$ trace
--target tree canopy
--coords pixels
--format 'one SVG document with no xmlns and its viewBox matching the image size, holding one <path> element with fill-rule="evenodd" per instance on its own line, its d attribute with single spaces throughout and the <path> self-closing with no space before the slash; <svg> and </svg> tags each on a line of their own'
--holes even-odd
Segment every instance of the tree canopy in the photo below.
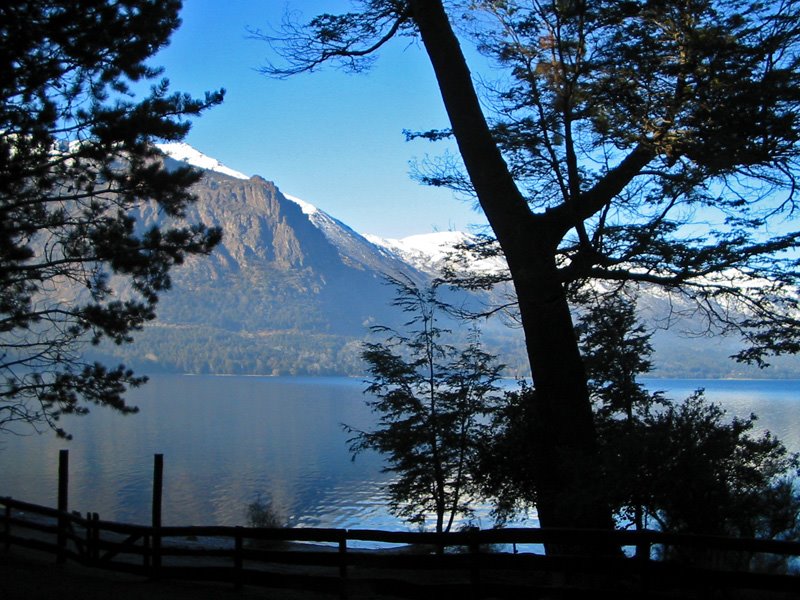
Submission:
<svg viewBox="0 0 800 600">
<path fill-rule="evenodd" d="M 770 354 L 800 350 L 800 321 L 796 318 L 798 277 L 795 182 L 800 134 L 798 67 L 800 40 L 800 3 L 794 0 L 767 3 L 741 0 L 536 1 L 492 0 L 464 3 L 435 0 L 364 0 L 348 15 L 321 15 L 302 25 L 289 26 L 281 39 L 272 39 L 286 61 L 267 70 L 280 76 L 313 69 L 328 61 L 356 71 L 383 45 L 398 35 L 418 36 L 428 54 L 450 122 L 448 130 L 421 133 L 434 140 L 450 134 L 459 147 L 465 174 L 434 170 L 424 175 L 427 182 L 473 192 L 507 261 L 523 327 L 536 393 L 528 396 L 532 411 L 532 461 L 538 488 L 539 515 L 544 526 L 611 527 L 612 521 L 602 499 L 585 493 L 583 505 L 561 504 L 559 498 L 575 498 L 593 485 L 599 471 L 587 380 L 570 316 L 569 287 L 599 280 L 622 286 L 652 284 L 690 301 L 693 317 L 704 316 L 703 327 L 740 332 L 747 343 L 739 358 L 763 364 Z M 487 119 L 460 45 L 470 39 L 500 67 L 486 97 L 492 119 Z"/>
<path fill-rule="evenodd" d="M 756 433 L 757 415 L 729 418 L 722 407 L 707 400 L 701 388 L 685 399 L 670 399 L 664 392 L 648 390 L 638 379 L 650 373 L 652 348 L 649 343 L 651 335 L 637 319 L 634 300 L 605 296 L 593 310 L 583 313 L 576 329 L 586 361 L 601 458 L 602 485 L 591 494 L 605 497 L 620 527 L 685 533 L 767 539 L 796 540 L 800 531 L 800 496 L 797 492 L 798 457 L 769 432 Z M 523 451 L 530 443 L 525 397 L 536 392 L 523 387 L 520 391 L 507 394 L 502 407 L 493 414 L 494 437 L 484 447 L 481 459 L 484 492 L 495 499 L 496 515 L 504 520 L 536 505 L 536 486 Z M 737 568 L 783 570 L 791 567 L 786 561 L 747 553 L 705 552 L 665 549 L 663 555 L 692 562 L 694 566 L 716 560 L 718 564 L 737 564 Z"/>
<path fill-rule="evenodd" d="M 470 501 L 474 501 L 481 487 L 476 475 L 478 452 L 490 434 L 488 417 L 500 400 L 498 382 L 503 366 L 481 348 L 479 331 L 474 328 L 463 348 L 452 344 L 453 332 L 443 327 L 446 322 L 462 324 L 455 316 L 456 308 L 440 298 L 440 281 L 422 289 L 411 280 L 388 278 L 396 290 L 395 305 L 406 314 L 408 321 L 398 330 L 380 326 L 372 327 L 373 332 L 385 336 L 384 340 L 365 344 L 363 355 L 369 374 L 367 392 L 373 397 L 367 402 L 378 417 L 376 429 L 361 432 L 345 425 L 346 430 L 355 435 L 350 441 L 353 455 L 371 448 L 387 456 L 388 465 L 384 470 L 395 475 L 388 487 L 392 512 L 424 528 L 427 518 L 434 518 L 436 532 L 450 531 L 457 518 L 472 516 Z"/>
<path fill-rule="evenodd" d="M 193 198 L 188 188 L 200 175 L 187 168 L 167 168 L 155 142 L 181 140 L 189 130 L 189 118 L 222 101 L 223 91 L 208 93 L 201 100 L 169 91 L 168 81 L 148 61 L 178 27 L 181 2 L 176 0 L 47 0 L 32 2 L 7 2 L 0 6 L 0 316 L 0 429 L 15 429 L 15 423 L 51 427 L 64 436 L 56 421 L 61 414 L 86 412 L 88 403 L 107 405 L 127 413 L 133 410 L 122 398 L 126 387 L 144 382 L 123 366 L 109 367 L 82 359 L 86 345 L 106 338 L 118 344 L 131 341 L 131 333 L 153 318 L 159 294 L 170 287 L 169 269 L 191 254 L 208 253 L 219 240 L 220 231 L 199 226 L 142 228 L 137 221 L 137 210 L 158 210 L 170 217 L 180 217 Z"/>
<path fill-rule="evenodd" d="M 621 522 L 638 529 L 649 527 L 673 532 L 770 539 L 798 539 L 800 499 L 796 491 L 799 455 L 789 453 L 783 444 L 769 432 L 755 434 L 756 415 L 728 418 L 722 407 L 707 400 L 701 388 L 680 402 L 667 398 L 663 392 L 649 392 L 637 379 L 650 373 L 650 334 L 636 319 L 634 301 L 605 297 L 596 309 L 582 316 L 578 328 L 590 382 L 609 502 Z M 716 556 L 717 560 L 734 561 L 750 569 L 787 569 L 788 564 L 743 553 Z M 699 564 L 713 557 L 690 552 L 675 556 Z"/>
</svg>

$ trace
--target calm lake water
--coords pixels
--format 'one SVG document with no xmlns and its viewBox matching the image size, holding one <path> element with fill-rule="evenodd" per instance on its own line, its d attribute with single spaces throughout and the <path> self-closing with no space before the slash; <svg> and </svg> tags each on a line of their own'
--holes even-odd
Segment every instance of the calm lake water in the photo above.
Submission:
<svg viewBox="0 0 800 600">
<path fill-rule="evenodd" d="M 164 525 L 245 525 L 246 506 L 260 495 L 271 499 L 292 526 L 403 529 L 407 527 L 388 514 L 380 488 L 387 478 L 381 471 L 382 462 L 376 454 L 362 454 L 352 462 L 342 422 L 357 428 L 369 428 L 375 419 L 365 406 L 361 380 L 338 378 L 280 378 L 185 376 L 156 376 L 144 388 L 131 392 L 130 401 L 140 407 L 139 415 L 123 416 L 97 408 L 87 417 L 64 419 L 63 426 L 74 435 L 74 441 L 57 440 L 53 434 L 0 437 L 0 494 L 54 507 L 56 503 L 58 450 L 66 447 L 70 452 L 70 510 L 98 512 L 103 519 L 145 524 L 149 523 L 153 454 L 164 454 Z M 682 398 L 702 386 L 711 400 L 721 403 L 731 415 L 759 414 L 758 426 L 773 431 L 792 451 L 800 451 L 800 381 L 647 380 L 648 387 L 667 391 L 670 397 Z M 483 527 L 492 526 L 485 514 L 479 524 Z M 536 525 L 535 517 L 523 524 Z"/>
</svg>

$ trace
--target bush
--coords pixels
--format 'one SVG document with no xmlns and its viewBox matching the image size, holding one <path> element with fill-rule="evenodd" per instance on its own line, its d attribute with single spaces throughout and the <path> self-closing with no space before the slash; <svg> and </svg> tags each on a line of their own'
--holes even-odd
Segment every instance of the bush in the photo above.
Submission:
<svg viewBox="0 0 800 600">
<path fill-rule="evenodd" d="M 260 493 L 256 500 L 250 503 L 247 508 L 247 520 L 248 526 L 256 528 L 283 528 L 288 527 L 287 517 L 277 508 L 271 498 L 268 497 L 264 498 Z"/>
</svg>

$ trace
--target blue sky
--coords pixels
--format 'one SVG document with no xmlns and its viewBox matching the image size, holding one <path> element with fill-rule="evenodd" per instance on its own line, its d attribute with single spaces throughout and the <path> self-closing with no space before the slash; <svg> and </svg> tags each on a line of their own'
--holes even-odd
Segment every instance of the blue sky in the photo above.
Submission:
<svg viewBox="0 0 800 600">
<path fill-rule="evenodd" d="M 419 130 L 446 127 L 448 123 L 430 66 L 421 47 L 407 38 L 398 39 L 382 52 L 376 66 L 366 74 L 352 75 L 331 68 L 282 80 L 269 79 L 255 70 L 271 56 L 267 43 L 249 38 L 247 28 L 265 30 L 280 23 L 287 7 L 309 17 L 322 12 L 347 12 L 350 3 L 345 0 L 184 0 L 181 28 L 174 34 L 170 45 L 154 57 L 153 64 L 163 66 L 174 90 L 199 95 L 205 91 L 223 87 L 228 91 L 225 102 L 196 121 L 186 141 L 198 150 L 247 175 L 257 174 L 275 182 L 281 190 L 312 203 L 359 231 L 391 238 L 448 229 L 462 230 L 485 221 L 466 200 L 454 197 L 452 192 L 424 187 L 409 178 L 409 161 L 444 149 L 425 141 L 405 142 L 403 129 Z"/>
</svg>

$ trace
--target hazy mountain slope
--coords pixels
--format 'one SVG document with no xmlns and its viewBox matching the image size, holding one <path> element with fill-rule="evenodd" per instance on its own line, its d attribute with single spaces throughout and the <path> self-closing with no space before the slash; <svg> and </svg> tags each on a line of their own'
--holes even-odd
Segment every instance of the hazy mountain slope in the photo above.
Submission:
<svg viewBox="0 0 800 600">
<path fill-rule="evenodd" d="M 176 296 L 183 294 L 182 303 L 165 302 L 159 314 L 164 322 L 189 321 L 232 326 L 231 319 L 243 330 L 297 329 L 324 332 L 351 333 L 368 319 L 381 315 L 387 295 L 380 273 L 410 271 L 405 264 L 392 257 L 379 254 L 367 257 L 364 252 L 356 254 L 341 251 L 344 245 L 358 247 L 351 230 L 324 231 L 315 225 L 296 203 L 286 199 L 271 182 L 255 177 L 246 181 L 209 175 L 194 189 L 199 199 L 187 216 L 190 220 L 223 227 L 223 242 L 212 256 L 191 261 L 175 275 Z M 196 312 L 178 316 L 173 309 L 183 309 L 190 305 Z"/>
<path fill-rule="evenodd" d="M 199 200 L 187 212 L 187 220 L 223 228 L 224 240 L 210 257 L 190 257 L 185 264 L 173 271 L 174 288 L 163 296 L 158 309 L 158 320 L 136 336 L 134 345 L 101 349 L 139 369 L 187 372 L 266 374 L 360 374 L 363 369 L 359 355 L 370 324 L 397 325 L 405 317 L 389 305 L 394 291 L 385 283 L 384 274 L 403 275 L 421 283 L 437 276 L 450 249 L 469 238 L 461 232 L 437 232 L 392 241 L 361 234 L 305 201 L 283 194 L 273 183 L 258 176 L 248 177 L 180 143 L 164 147 L 171 156 L 204 169 L 204 176 L 193 190 Z M 735 351 L 735 340 L 683 338 L 678 328 L 654 335 L 656 375 L 686 377 L 800 376 L 797 359 L 778 361 L 780 367 L 765 373 L 737 365 L 726 358 Z M 521 331 L 494 320 L 482 324 L 488 349 L 499 355 L 513 377 L 527 375 L 527 363 Z M 655 294 L 643 297 L 642 306 L 650 316 L 672 309 L 665 299 Z M 451 300 L 477 307 L 497 300 L 487 295 L 453 293 Z M 138 216 L 144 227 L 164 218 L 152 208 L 144 208 Z M 502 269 L 502 260 L 494 259 L 474 265 L 475 270 Z"/>
<path fill-rule="evenodd" d="M 274 184 L 258 176 L 248 178 L 220 165 L 216 170 L 208 170 L 193 190 L 199 200 L 187 211 L 186 220 L 223 228 L 223 241 L 210 257 L 190 257 L 185 264 L 173 271 L 173 289 L 164 294 L 158 307 L 158 320 L 145 329 L 131 346 L 107 349 L 135 367 L 189 372 L 281 374 L 361 373 L 360 346 L 371 324 L 394 324 L 404 317 L 389 305 L 394 291 L 385 282 L 384 274 L 403 275 L 423 283 L 429 276 L 387 250 L 372 243 L 336 219 L 302 201 L 285 197 Z M 163 217 L 150 207 L 137 215 L 145 228 Z"/>
</svg>

